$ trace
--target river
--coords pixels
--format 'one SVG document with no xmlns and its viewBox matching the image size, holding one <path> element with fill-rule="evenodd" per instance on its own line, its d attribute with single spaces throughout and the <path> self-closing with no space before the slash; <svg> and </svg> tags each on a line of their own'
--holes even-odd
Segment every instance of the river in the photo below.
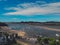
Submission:
<svg viewBox="0 0 60 45">
<path fill-rule="evenodd" d="M 13 30 L 20 30 L 26 32 L 26 34 L 30 37 L 34 37 L 38 35 L 41 35 L 51 37 L 55 37 L 56 34 L 60 34 L 60 32 L 58 31 L 54 31 L 50 29 L 49 30 L 47 29 L 39 28 L 42 26 L 36 26 L 25 24 L 12 23 L 9 23 L 8 26 L 10 28 Z"/>
</svg>

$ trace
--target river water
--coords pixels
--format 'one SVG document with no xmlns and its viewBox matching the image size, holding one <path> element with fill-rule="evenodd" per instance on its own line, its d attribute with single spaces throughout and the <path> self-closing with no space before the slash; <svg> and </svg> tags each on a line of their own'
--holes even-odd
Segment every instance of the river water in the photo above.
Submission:
<svg viewBox="0 0 60 45">
<path fill-rule="evenodd" d="M 26 32 L 28 36 L 35 37 L 37 35 L 41 35 L 51 37 L 55 37 L 56 34 L 60 34 L 60 32 L 53 31 L 40 28 L 36 26 L 26 24 L 22 24 L 14 23 L 15 24 L 12 23 L 7 25 L 9 26 L 8 27 L 14 30 L 20 30 Z"/>
</svg>

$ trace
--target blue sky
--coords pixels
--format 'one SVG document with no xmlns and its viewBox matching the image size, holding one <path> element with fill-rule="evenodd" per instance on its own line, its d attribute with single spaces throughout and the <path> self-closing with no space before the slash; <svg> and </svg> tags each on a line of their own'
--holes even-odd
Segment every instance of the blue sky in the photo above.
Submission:
<svg viewBox="0 0 60 45">
<path fill-rule="evenodd" d="M 51 21 L 60 21 L 60 0 L 0 0 L 0 22 L 14 22 L 27 21 L 36 21 L 40 22 Z"/>
</svg>

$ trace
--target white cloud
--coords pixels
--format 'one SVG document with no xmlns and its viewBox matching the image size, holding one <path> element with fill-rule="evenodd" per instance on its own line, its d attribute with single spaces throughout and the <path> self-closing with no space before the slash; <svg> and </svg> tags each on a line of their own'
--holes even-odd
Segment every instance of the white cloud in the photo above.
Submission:
<svg viewBox="0 0 60 45">
<path fill-rule="evenodd" d="M 16 5 L 19 7 L 27 8 L 36 7 L 42 4 L 43 4 L 47 3 L 43 1 L 36 1 L 35 3 L 29 2 L 31 3 L 25 3 Z"/>
<path fill-rule="evenodd" d="M 46 4 L 40 5 L 39 0 L 38 2 L 32 3 L 30 3 L 18 4 L 17 7 L 6 8 L 9 10 L 16 10 L 16 12 L 9 12 L 4 14 L 7 15 L 34 15 L 38 14 L 40 15 L 43 14 L 41 15 L 50 14 L 55 14 L 53 13 L 58 14 L 60 14 L 60 2 L 52 3 L 48 3 L 50 4 L 43 2 Z"/>
<path fill-rule="evenodd" d="M 12 7 L 8 8 L 3 8 L 6 10 L 14 10 L 19 11 L 17 10 L 22 10 L 22 8 Z"/>
<path fill-rule="evenodd" d="M 11 19 L 16 20 L 18 18 L 13 18 Z"/>
</svg>

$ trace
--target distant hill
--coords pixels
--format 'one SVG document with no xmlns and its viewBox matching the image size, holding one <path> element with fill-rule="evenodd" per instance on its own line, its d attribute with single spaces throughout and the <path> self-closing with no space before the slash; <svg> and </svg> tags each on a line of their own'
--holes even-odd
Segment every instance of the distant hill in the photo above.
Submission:
<svg viewBox="0 0 60 45">
<path fill-rule="evenodd" d="M 45 25 L 50 26 L 60 26 L 60 22 L 49 21 L 47 22 L 22 22 L 20 23 L 27 24 L 38 25 L 44 25 L 47 26 Z"/>
<path fill-rule="evenodd" d="M 1 23 L 0 21 L 0 26 L 9 26 L 6 24 L 25 24 L 36 25 L 47 26 L 45 25 L 50 26 L 60 26 L 60 22 L 52 21 L 41 22 L 37 22 L 29 21 L 27 22 L 5 22 Z"/>
</svg>

